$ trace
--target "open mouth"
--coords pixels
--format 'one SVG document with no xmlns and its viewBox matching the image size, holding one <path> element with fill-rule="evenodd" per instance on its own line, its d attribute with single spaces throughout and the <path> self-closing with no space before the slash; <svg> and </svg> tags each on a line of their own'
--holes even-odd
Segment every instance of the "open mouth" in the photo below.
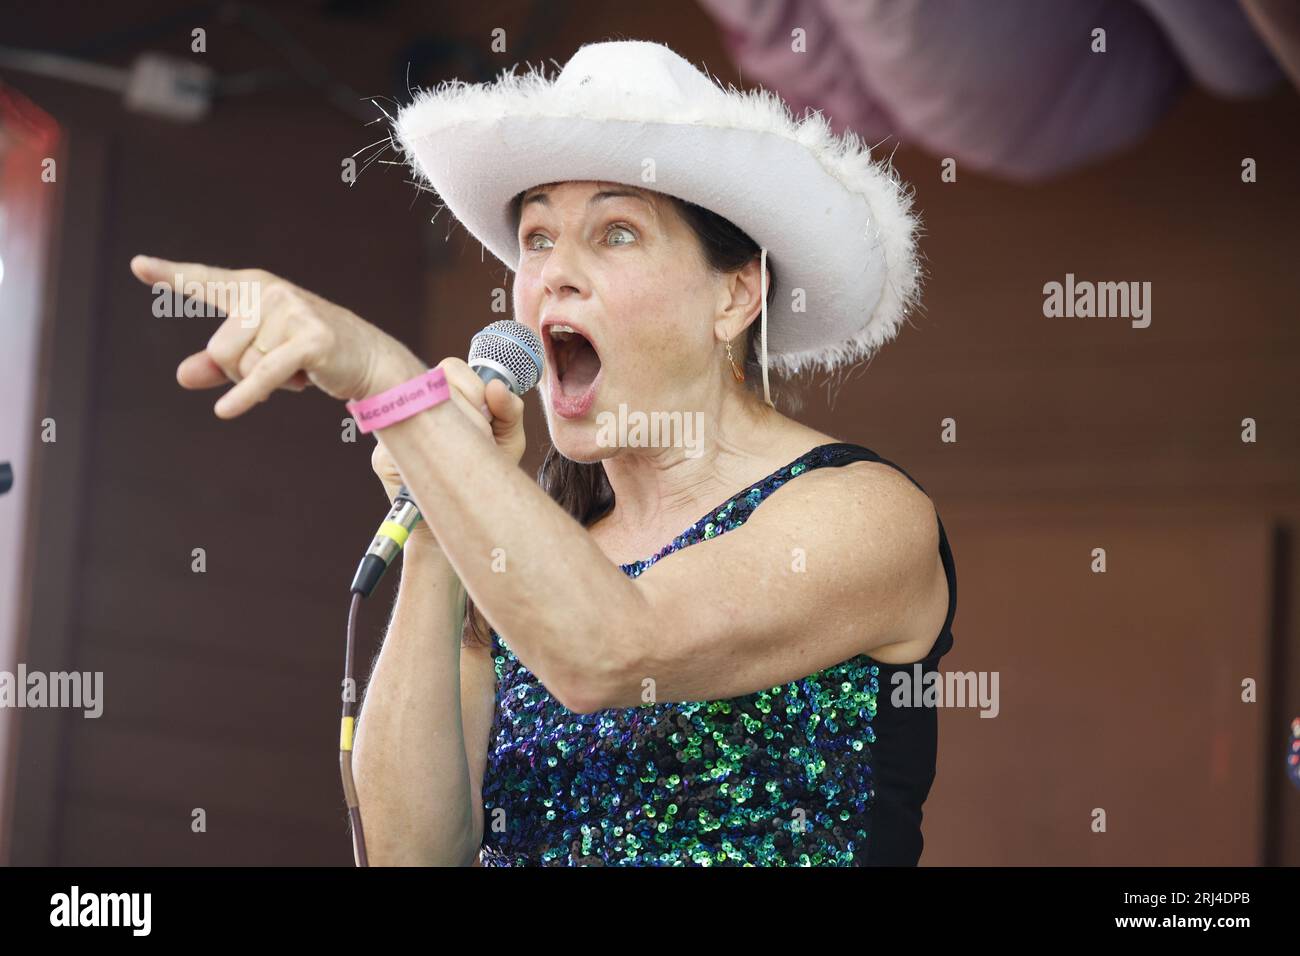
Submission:
<svg viewBox="0 0 1300 956">
<path fill-rule="evenodd" d="M 548 328 L 547 347 L 561 393 L 567 396 L 581 396 L 590 389 L 601 369 L 601 361 L 595 347 L 585 336 L 565 324 L 556 324 Z"/>
</svg>

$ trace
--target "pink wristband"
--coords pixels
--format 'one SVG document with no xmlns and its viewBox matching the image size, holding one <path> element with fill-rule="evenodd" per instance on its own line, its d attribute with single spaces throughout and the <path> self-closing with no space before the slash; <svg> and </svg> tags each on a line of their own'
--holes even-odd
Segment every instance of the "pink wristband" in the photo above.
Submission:
<svg viewBox="0 0 1300 956">
<path fill-rule="evenodd" d="M 356 401 L 349 401 L 346 405 L 363 434 L 386 427 L 450 399 L 450 390 L 443 371 L 436 367 L 422 373 L 414 378 L 378 394 Z"/>
</svg>

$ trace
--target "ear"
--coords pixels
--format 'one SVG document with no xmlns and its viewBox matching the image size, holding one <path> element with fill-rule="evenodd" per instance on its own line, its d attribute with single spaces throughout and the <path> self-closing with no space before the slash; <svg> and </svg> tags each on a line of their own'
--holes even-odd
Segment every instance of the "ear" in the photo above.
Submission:
<svg viewBox="0 0 1300 956">
<path fill-rule="evenodd" d="M 720 341 L 729 341 L 744 332 L 761 313 L 762 299 L 760 258 L 756 256 L 737 272 L 723 274 L 715 322 L 715 334 Z"/>
</svg>

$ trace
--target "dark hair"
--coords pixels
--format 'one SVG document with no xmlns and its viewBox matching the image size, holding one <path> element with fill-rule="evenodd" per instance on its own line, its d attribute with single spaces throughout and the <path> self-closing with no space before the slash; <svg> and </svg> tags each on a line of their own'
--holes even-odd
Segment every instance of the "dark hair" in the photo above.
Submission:
<svg viewBox="0 0 1300 956">
<path fill-rule="evenodd" d="M 584 463 L 567 459 L 552 445 L 548 449 L 536 479 L 549 496 L 585 527 L 593 523 L 613 507 L 614 497 L 602 463 Z M 729 220 L 701 206 L 668 194 L 658 193 L 657 198 L 671 204 L 696 236 L 706 263 L 715 272 L 723 274 L 738 271 L 761 254 L 761 249 L 749 236 Z M 760 320 L 756 318 L 748 325 L 743 352 L 745 387 L 762 395 L 762 366 L 760 356 Z M 466 645 L 486 645 L 490 642 L 489 625 L 467 594 L 463 638 Z M 774 403 L 780 398 L 798 407 L 796 396 L 779 393 L 769 367 L 769 387 Z M 776 296 L 777 278 L 769 260 L 767 266 L 769 311 Z M 518 226 L 523 195 L 521 191 L 512 202 L 512 221 Z"/>
</svg>

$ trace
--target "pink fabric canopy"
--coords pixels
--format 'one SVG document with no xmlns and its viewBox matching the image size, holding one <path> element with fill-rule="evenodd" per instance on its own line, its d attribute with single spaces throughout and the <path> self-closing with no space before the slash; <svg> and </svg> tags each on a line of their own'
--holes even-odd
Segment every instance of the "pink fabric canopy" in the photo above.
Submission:
<svg viewBox="0 0 1300 956">
<path fill-rule="evenodd" d="M 1191 80 L 1218 96 L 1249 97 L 1266 93 L 1284 78 L 1282 66 L 1297 49 L 1297 14 L 1272 0 L 1253 0 L 1244 6 L 1232 0 L 761 0 L 699 0 L 718 23 L 747 84 L 756 83 L 780 92 L 800 114 L 806 106 L 825 112 L 837 132 L 850 127 L 873 144 L 891 137 L 970 167 L 1019 181 L 1043 178 L 1099 158 L 1139 141 Z M 1105 29 L 1106 53 L 1093 52 L 1093 30 Z M 805 30 L 807 53 L 792 50 L 795 28 Z"/>
</svg>

